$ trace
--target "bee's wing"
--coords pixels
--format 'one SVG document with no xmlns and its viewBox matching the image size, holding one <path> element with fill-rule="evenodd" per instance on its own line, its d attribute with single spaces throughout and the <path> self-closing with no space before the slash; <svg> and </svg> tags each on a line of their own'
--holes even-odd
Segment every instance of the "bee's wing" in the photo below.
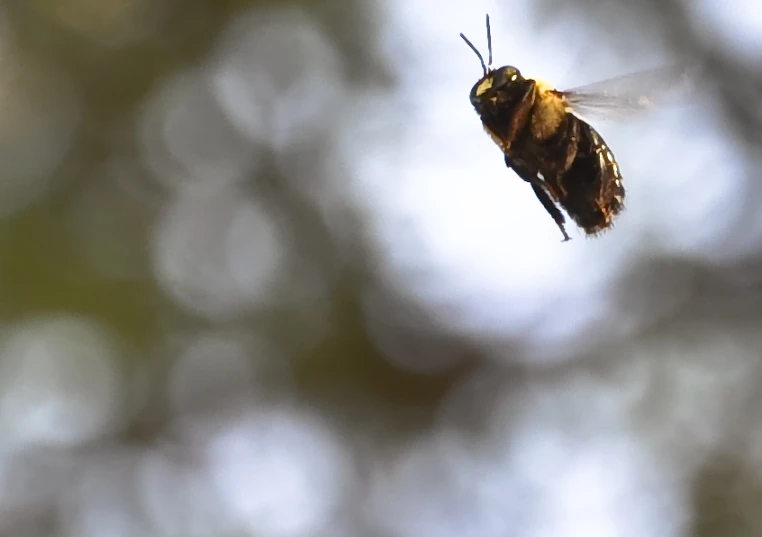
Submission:
<svg viewBox="0 0 762 537">
<path fill-rule="evenodd" d="M 574 88 L 561 92 L 568 102 L 575 114 L 589 118 L 624 120 L 636 117 L 658 106 L 680 101 L 693 87 L 694 71 L 684 67 L 664 67 L 613 78 L 587 85 Z"/>
</svg>

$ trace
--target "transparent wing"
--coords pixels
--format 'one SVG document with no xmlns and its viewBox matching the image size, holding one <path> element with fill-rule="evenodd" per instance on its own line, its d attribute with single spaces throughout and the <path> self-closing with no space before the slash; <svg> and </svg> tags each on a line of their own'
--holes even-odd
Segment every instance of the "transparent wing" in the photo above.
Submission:
<svg viewBox="0 0 762 537">
<path fill-rule="evenodd" d="M 665 67 L 635 73 L 609 79 L 591 84 L 570 89 L 562 92 L 575 114 L 588 118 L 624 120 L 636 117 L 658 106 L 682 103 L 692 90 L 695 70 L 684 67 Z"/>
</svg>

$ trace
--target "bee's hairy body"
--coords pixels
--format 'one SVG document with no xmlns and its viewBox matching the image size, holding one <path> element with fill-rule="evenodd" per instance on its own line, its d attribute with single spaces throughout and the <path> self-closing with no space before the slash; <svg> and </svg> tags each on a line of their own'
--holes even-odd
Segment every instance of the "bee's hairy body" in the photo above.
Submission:
<svg viewBox="0 0 762 537">
<path fill-rule="evenodd" d="M 531 184 L 537 196 L 556 222 L 568 241 L 563 216 L 555 205 L 559 204 L 588 235 L 594 235 L 611 227 L 614 218 L 622 210 L 625 192 L 616 160 L 600 135 L 588 124 L 574 115 L 562 93 L 542 82 L 522 77 L 517 68 L 507 66 L 488 71 L 473 87 L 470 99 L 486 130 L 504 153 L 506 163 L 524 180 Z"/>
</svg>

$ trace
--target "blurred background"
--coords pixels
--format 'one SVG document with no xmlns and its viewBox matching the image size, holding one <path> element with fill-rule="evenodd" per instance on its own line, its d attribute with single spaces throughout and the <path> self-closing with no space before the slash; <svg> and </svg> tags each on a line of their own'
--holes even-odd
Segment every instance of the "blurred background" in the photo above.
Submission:
<svg viewBox="0 0 762 537">
<path fill-rule="evenodd" d="M 333 0 L 320 2 L 235 0 L 31 0 L 0 5 L 0 536 L 505 537 L 762 536 L 762 290 L 762 104 L 762 9 L 752 0 L 531 1 Z M 573 240 L 567 244 L 528 186 L 507 169 L 469 103 L 467 94 L 482 72 L 477 59 L 457 35 L 461 31 L 486 52 L 484 15 L 491 14 L 495 60 L 567 88 L 662 65 L 697 64 L 696 89 L 679 103 L 626 123 L 594 123 L 616 154 L 625 177 L 628 207 L 612 230 L 593 241 L 570 225 Z"/>
</svg>

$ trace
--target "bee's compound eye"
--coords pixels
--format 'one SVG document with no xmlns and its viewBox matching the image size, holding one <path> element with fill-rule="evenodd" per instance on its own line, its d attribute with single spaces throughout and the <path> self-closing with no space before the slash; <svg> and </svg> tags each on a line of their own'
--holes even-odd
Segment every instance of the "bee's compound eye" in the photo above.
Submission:
<svg viewBox="0 0 762 537">
<path fill-rule="evenodd" d="M 509 82 L 514 82 L 520 78 L 520 74 L 519 70 L 512 66 L 508 66 L 504 68 L 504 74 L 506 83 Z"/>
<path fill-rule="evenodd" d="M 494 87 L 501 87 L 514 82 L 520 78 L 520 74 L 516 68 L 510 66 L 506 66 L 497 70 L 493 73 L 494 83 Z"/>
</svg>

